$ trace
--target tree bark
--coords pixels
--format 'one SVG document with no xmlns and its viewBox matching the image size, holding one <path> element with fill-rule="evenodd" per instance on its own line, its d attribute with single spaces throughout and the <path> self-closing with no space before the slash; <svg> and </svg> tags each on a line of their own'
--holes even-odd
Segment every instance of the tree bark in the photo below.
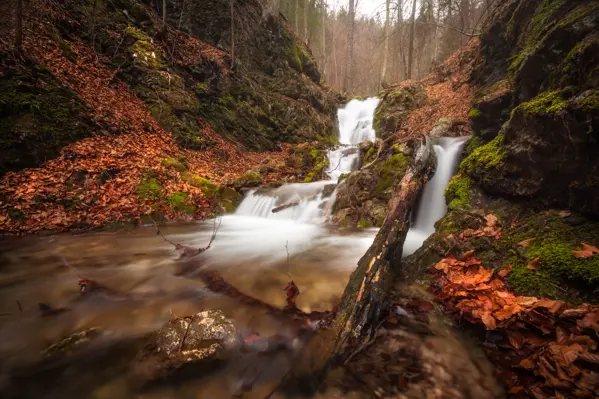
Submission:
<svg viewBox="0 0 599 399">
<path fill-rule="evenodd" d="M 234 67 L 235 59 L 235 25 L 234 20 L 235 22 L 234 13 L 234 0 L 230 0 L 230 8 L 231 30 L 231 69 L 235 68 Z"/>
<path fill-rule="evenodd" d="M 349 0 L 349 23 L 347 39 L 347 47 L 348 45 L 347 54 L 344 82 L 343 86 L 343 90 L 347 92 L 350 88 L 350 84 L 352 76 L 353 57 L 354 39 L 355 17 L 355 0 Z"/>
<path fill-rule="evenodd" d="M 404 241 L 410 226 L 409 218 L 411 210 L 414 206 L 419 193 L 431 174 L 434 166 L 434 153 L 427 138 L 426 143 L 421 145 L 416 154 L 414 164 L 410 166 L 401 181 L 396 187 L 388 205 L 389 209 L 387 216 L 372 245 L 358 263 L 358 268 L 353 272 L 347 285 L 337 312 L 335 323 L 337 338 L 335 353 L 342 353 L 342 348 L 350 338 L 363 339 L 373 334 L 380 320 L 382 312 L 386 309 L 389 293 L 395 272 L 401 261 Z"/>
<path fill-rule="evenodd" d="M 294 22 L 294 29 L 298 36 L 299 36 L 299 26 L 298 22 L 299 18 L 299 0 L 296 0 L 295 3 Z"/>
<path fill-rule="evenodd" d="M 379 89 L 381 89 L 384 81 L 387 67 L 389 48 L 390 24 L 390 0 L 386 0 L 386 4 L 385 25 L 384 40 L 383 59 L 381 69 L 381 73 L 379 83 Z"/>
<path fill-rule="evenodd" d="M 408 58 L 407 75 L 407 79 L 412 79 L 413 54 L 414 50 L 415 23 L 416 5 L 416 0 L 413 0 L 412 4 L 411 21 L 410 32 L 409 45 Z"/>
<path fill-rule="evenodd" d="M 22 0 L 17 0 L 16 4 L 15 15 L 15 20 L 16 18 L 15 25 L 15 49 L 18 53 L 22 51 L 23 29 L 23 5 Z"/>
</svg>

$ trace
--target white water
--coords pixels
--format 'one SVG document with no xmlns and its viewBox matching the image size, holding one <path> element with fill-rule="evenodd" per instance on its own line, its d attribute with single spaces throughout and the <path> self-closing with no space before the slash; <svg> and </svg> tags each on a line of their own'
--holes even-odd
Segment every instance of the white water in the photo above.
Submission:
<svg viewBox="0 0 599 399">
<path fill-rule="evenodd" d="M 460 137 L 458 138 L 440 138 L 434 146 L 434 150 L 437 157 L 437 167 L 434 175 L 430 181 L 425 185 L 417 211 L 415 220 L 413 225 L 409 231 L 404 244 L 403 253 L 404 257 L 411 254 L 421 247 L 425 239 L 429 237 L 435 230 L 435 223 L 443 217 L 447 210 L 444 195 L 444 191 L 455 172 L 461 151 L 468 137 Z"/>
<path fill-rule="evenodd" d="M 330 179 L 316 182 L 287 184 L 275 189 L 259 189 L 249 192 L 234 214 L 225 217 L 215 245 L 222 248 L 218 253 L 222 257 L 223 252 L 232 258 L 252 259 L 262 264 L 269 264 L 280 260 L 287 254 L 283 247 L 287 244 L 291 253 L 299 253 L 333 247 L 338 251 L 344 251 L 342 257 L 350 269 L 356 265 L 350 259 L 358 260 L 372 242 L 377 230 L 372 228 L 362 232 L 343 236 L 325 227 L 324 222 L 330 212 L 336 193 L 326 197 L 322 196 L 325 186 L 336 183 L 340 175 L 355 169 L 359 162 L 359 144 L 367 140 L 375 141 L 376 136 L 372 125 L 374 113 L 379 102 L 379 98 L 370 98 L 364 101 L 353 100 L 338 111 L 339 133 L 340 146 L 328 152 L 329 165 L 325 172 Z M 413 253 L 434 230 L 434 223 L 445 215 L 446 210 L 444 191 L 455 169 L 465 138 L 440 138 L 433 147 L 437 156 L 437 169 L 432 179 L 425 185 L 414 224 L 408 233 L 404 247 L 404 256 Z M 300 204 L 272 214 L 273 208 L 296 201 Z"/>
</svg>

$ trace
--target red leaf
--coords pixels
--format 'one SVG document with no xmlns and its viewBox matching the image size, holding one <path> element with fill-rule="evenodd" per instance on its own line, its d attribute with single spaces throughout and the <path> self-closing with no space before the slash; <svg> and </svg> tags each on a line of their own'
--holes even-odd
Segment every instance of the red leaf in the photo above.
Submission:
<svg viewBox="0 0 599 399">
<path fill-rule="evenodd" d="M 527 265 L 527 267 L 528 269 L 533 270 L 540 270 L 542 266 L 539 260 L 541 259 L 538 257 L 534 259 Z"/>
</svg>

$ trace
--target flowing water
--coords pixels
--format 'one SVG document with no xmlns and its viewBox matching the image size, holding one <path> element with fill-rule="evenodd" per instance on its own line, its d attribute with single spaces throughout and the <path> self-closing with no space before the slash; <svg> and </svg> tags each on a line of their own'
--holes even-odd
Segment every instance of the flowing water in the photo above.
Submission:
<svg viewBox="0 0 599 399">
<path fill-rule="evenodd" d="M 5 373 L 12 368 L 35 360 L 43 348 L 60 338 L 89 327 L 98 327 L 114 331 L 121 336 L 133 336 L 154 331 L 173 316 L 185 316 L 206 308 L 219 308 L 241 328 L 250 329 L 268 335 L 280 329 L 276 320 L 260 311 L 207 291 L 201 282 L 176 273 L 180 267 L 179 256 L 172 245 L 157 235 L 153 225 L 121 231 L 3 239 L 0 243 L 0 376 L 0 392 Z M 328 180 L 303 184 L 287 184 L 275 189 L 260 189 L 249 192 L 234 214 L 225 216 L 211 249 L 198 256 L 204 268 L 217 270 L 229 282 L 240 290 L 265 302 L 281 307 L 286 303 L 283 288 L 291 277 L 301 290 L 297 303 L 304 312 L 329 310 L 340 297 L 351 272 L 372 242 L 377 230 L 341 231 L 324 223 L 335 196 L 333 187 L 340 175 L 356 168 L 359 160 L 358 145 L 363 141 L 376 139 L 371 123 L 379 99 L 371 98 L 363 101 L 353 100 L 338 112 L 341 145 L 329 152 Z M 413 227 L 410 231 L 405 246 L 405 253 L 412 253 L 434 229 L 434 223 L 446 213 L 443 191 L 454 171 L 464 139 L 440 139 L 434 148 L 438 158 L 438 167 L 433 179 L 426 185 Z M 181 223 L 162 226 L 161 231 L 170 241 L 197 248 L 206 246 L 212 234 L 212 221 L 199 223 Z M 94 280 L 122 294 L 88 301 L 78 299 L 78 274 Z M 38 303 L 48 304 L 55 308 L 66 307 L 69 311 L 50 317 L 40 317 Z M 271 209 L 291 202 L 299 203 L 275 214 Z M 194 397 L 205 391 L 194 385 Z M 161 397 L 178 396 L 171 393 Z"/>
</svg>

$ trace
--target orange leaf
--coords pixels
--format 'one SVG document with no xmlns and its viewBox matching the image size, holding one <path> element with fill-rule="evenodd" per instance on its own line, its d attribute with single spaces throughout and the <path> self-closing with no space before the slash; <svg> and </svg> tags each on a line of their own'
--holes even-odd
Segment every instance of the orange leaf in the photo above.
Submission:
<svg viewBox="0 0 599 399">
<path fill-rule="evenodd" d="M 533 270 L 540 270 L 542 266 L 539 260 L 541 259 L 538 257 L 534 259 L 527 265 L 527 267 L 528 269 Z"/>
<path fill-rule="evenodd" d="M 599 253 L 599 248 L 596 247 L 582 242 L 583 250 L 585 251 L 589 251 L 595 254 Z"/>
<path fill-rule="evenodd" d="M 512 271 L 512 266 L 510 265 L 508 265 L 497 273 L 499 277 L 504 278 Z"/>
<path fill-rule="evenodd" d="M 487 223 L 487 226 L 492 227 L 496 226 L 498 222 L 498 218 L 494 215 L 493 214 L 489 214 L 485 216 L 485 219 Z"/>
<path fill-rule="evenodd" d="M 572 250 L 572 254 L 577 258 L 589 258 L 593 256 L 594 255 L 593 252 L 585 250 Z"/>
<path fill-rule="evenodd" d="M 524 359 L 517 365 L 520 367 L 528 370 L 532 370 L 534 367 L 534 362 L 530 359 Z"/>
<path fill-rule="evenodd" d="M 523 391 L 524 389 L 524 387 L 522 386 L 514 386 L 510 388 L 508 392 L 510 394 L 517 394 Z"/>
<path fill-rule="evenodd" d="M 481 319 L 487 328 L 487 329 L 492 330 L 496 329 L 496 320 L 489 312 L 485 312 L 484 314 L 483 312 Z"/>
<path fill-rule="evenodd" d="M 527 247 L 531 245 L 536 239 L 537 238 L 530 238 L 525 240 L 524 240 L 519 243 L 519 245 L 523 247 Z"/>
</svg>

